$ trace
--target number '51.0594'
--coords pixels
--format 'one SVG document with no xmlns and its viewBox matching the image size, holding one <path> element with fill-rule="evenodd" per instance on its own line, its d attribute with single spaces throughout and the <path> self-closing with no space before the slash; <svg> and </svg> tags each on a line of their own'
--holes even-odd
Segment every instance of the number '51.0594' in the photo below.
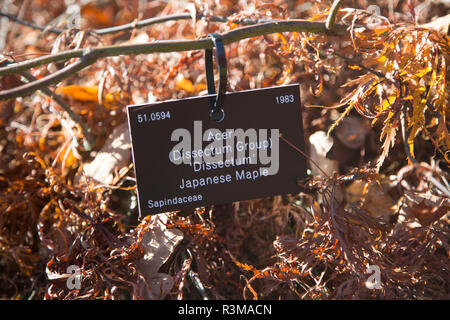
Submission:
<svg viewBox="0 0 450 320">
<path fill-rule="evenodd" d="M 160 111 L 162 112 L 158 112 L 139 114 L 137 115 L 137 119 L 138 123 L 146 122 L 155 121 L 161 120 L 168 119 L 172 116 L 170 116 L 170 111 Z"/>
</svg>

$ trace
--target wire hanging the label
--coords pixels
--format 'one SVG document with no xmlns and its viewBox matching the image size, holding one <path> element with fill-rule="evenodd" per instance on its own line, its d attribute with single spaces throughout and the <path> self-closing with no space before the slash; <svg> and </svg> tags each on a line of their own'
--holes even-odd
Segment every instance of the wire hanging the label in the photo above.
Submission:
<svg viewBox="0 0 450 320">
<path fill-rule="evenodd" d="M 227 64 L 225 52 L 221 36 L 215 32 L 208 35 L 213 41 L 215 49 L 215 57 L 219 72 L 218 91 L 216 97 L 211 99 L 211 105 L 210 118 L 214 121 L 219 122 L 223 120 L 225 115 L 223 107 L 227 84 Z M 205 68 L 208 94 L 216 94 L 214 80 L 212 49 L 205 49 Z"/>
</svg>

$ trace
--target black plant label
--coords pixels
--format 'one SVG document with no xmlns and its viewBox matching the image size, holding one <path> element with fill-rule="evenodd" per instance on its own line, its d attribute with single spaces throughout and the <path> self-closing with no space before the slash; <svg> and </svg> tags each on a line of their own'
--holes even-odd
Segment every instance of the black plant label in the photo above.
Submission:
<svg viewBox="0 0 450 320">
<path fill-rule="evenodd" d="M 224 118 L 220 123 L 210 119 L 210 111 L 215 99 L 215 95 L 211 95 L 139 105 L 128 106 L 127 111 L 131 137 L 133 158 L 137 184 L 138 203 L 140 215 L 146 215 L 271 196 L 276 195 L 297 193 L 301 191 L 298 181 L 306 178 L 306 158 L 295 149 L 304 150 L 304 139 L 299 84 L 285 86 L 226 93 L 223 106 Z"/>
</svg>

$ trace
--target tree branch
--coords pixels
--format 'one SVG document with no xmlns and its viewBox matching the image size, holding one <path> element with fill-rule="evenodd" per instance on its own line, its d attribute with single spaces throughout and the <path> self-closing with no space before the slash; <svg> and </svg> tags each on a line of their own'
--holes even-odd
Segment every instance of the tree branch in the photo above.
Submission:
<svg viewBox="0 0 450 320">
<path fill-rule="evenodd" d="M 0 76 L 17 73 L 27 69 L 39 66 L 53 62 L 64 61 L 73 58 L 82 56 L 82 49 L 65 51 L 28 60 L 12 65 L 6 68 L 0 68 Z M 168 21 L 172 21 L 186 19 L 192 19 L 191 15 L 187 13 L 176 14 L 159 17 L 155 17 L 139 21 L 118 26 L 90 31 L 99 35 L 108 34 L 140 28 L 151 25 Z M 16 22 L 39 30 L 51 32 L 59 34 L 65 31 L 65 29 L 55 29 L 36 25 L 19 19 L 0 11 L 0 15 L 4 16 Z M 244 18 L 244 19 L 233 21 L 235 23 L 243 25 L 253 25 L 261 23 L 276 22 L 278 20 L 266 19 L 255 19 Z M 209 19 L 214 22 L 227 22 L 229 18 L 225 18 L 216 16 L 210 16 Z M 199 15 L 199 17 L 207 17 L 203 15 Z"/>
<path fill-rule="evenodd" d="M 102 35 L 137 29 L 156 24 L 169 21 L 184 20 L 188 20 L 192 19 L 191 13 L 182 13 L 180 14 L 175 14 L 150 18 L 139 21 L 137 21 L 122 25 L 108 28 L 99 29 L 92 31 L 94 33 L 98 35 Z M 280 20 L 268 19 L 260 19 L 256 20 L 247 18 L 238 20 L 232 22 L 245 26 L 248 25 L 252 25 L 261 23 L 274 22 Z M 206 15 L 199 13 L 201 14 L 197 14 L 197 18 L 205 18 L 212 22 L 218 22 L 225 23 L 229 21 L 229 18 L 216 16 L 210 16 Z"/>
<path fill-rule="evenodd" d="M 99 35 L 104 35 L 141 28 L 152 25 L 169 21 L 184 20 L 189 20 L 193 18 L 190 13 L 183 13 L 179 14 L 174 14 L 163 16 L 153 17 L 138 21 L 136 21 L 117 26 L 92 30 L 89 32 Z M 25 21 L 6 13 L 0 12 L 0 16 L 6 17 L 10 20 L 28 27 L 39 30 L 57 34 L 59 34 L 69 29 L 62 29 L 46 27 L 37 25 L 31 22 Z M 251 25 L 261 23 L 280 21 L 273 19 L 256 19 L 258 20 L 246 18 L 238 20 L 232 22 L 242 25 Z M 196 15 L 199 18 L 206 18 L 212 22 L 219 22 L 223 23 L 229 21 L 229 18 L 216 16 L 209 16 L 201 13 Z"/>
<path fill-rule="evenodd" d="M 16 63 L 10 64 L 4 67 L 0 68 L 0 76 L 8 75 L 12 74 L 21 73 L 22 71 L 53 62 L 63 61 L 82 56 L 83 49 L 78 49 L 76 50 L 70 50 L 48 55 L 41 56 L 37 58 L 31 59 Z"/>
<path fill-rule="evenodd" d="M 183 51 L 207 49 L 214 47 L 211 40 L 200 39 L 202 40 L 186 40 L 178 41 L 168 40 L 136 45 L 112 46 L 99 47 L 92 49 L 93 56 L 100 57 L 146 53 Z M 324 23 L 298 19 L 292 20 L 265 23 L 241 28 L 230 31 L 223 34 L 224 45 L 244 39 L 272 33 L 285 32 L 299 32 L 326 33 Z M 18 73 L 24 70 L 54 62 L 64 61 L 72 58 L 81 57 L 83 54 L 83 49 L 65 51 L 54 54 L 39 57 L 14 64 L 9 65 L 0 69 L 0 76 L 11 74 Z M 336 35 L 347 35 L 346 26 L 342 25 L 336 25 Z"/>
<path fill-rule="evenodd" d="M 94 62 L 97 59 L 89 54 L 87 54 L 83 56 L 78 61 L 63 68 L 52 74 L 37 80 L 18 87 L 6 90 L 0 91 L 0 100 L 23 96 L 27 95 L 37 90 L 47 87 L 52 84 L 60 82 L 63 79 L 81 70 Z"/>
<path fill-rule="evenodd" d="M 48 32 L 55 33 L 59 34 L 65 31 L 64 29 L 59 29 L 48 27 L 40 26 L 35 24 L 31 22 L 25 21 L 23 20 L 6 13 L 0 11 L 0 16 L 6 17 L 10 20 L 22 25 L 35 29 Z"/>
<path fill-rule="evenodd" d="M 326 23 L 325 25 L 327 33 L 332 34 L 334 33 L 335 22 L 337 13 L 343 1 L 344 0 L 335 0 L 333 3 L 326 21 Z"/>
<path fill-rule="evenodd" d="M 80 56 L 80 60 L 60 70 L 37 81 L 12 89 L 0 91 L 0 100 L 27 95 L 34 91 L 58 82 L 67 77 L 83 69 L 94 62 L 99 58 L 112 56 L 169 52 L 209 49 L 214 47 L 211 39 L 199 39 L 197 40 L 185 40 L 177 41 L 171 40 L 157 41 L 150 43 L 116 46 L 109 46 L 90 48 L 88 55 L 83 49 L 65 51 L 60 53 L 45 56 L 14 64 L 9 65 L 0 69 L 0 76 L 17 73 L 30 68 L 53 62 L 61 61 Z M 325 24 L 320 22 L 314 22 L 299 19 L 292 20 L 266 23 L 239 28 L 222 34 L 224 44 L 228 44 L 245 39 L 273 33 L 290 32 L 299 32 L 326 33 Z M 348 35 L 346 26 L 342 25 L 335 25 L 335 33 L 338 35 Z"/>
</svg>

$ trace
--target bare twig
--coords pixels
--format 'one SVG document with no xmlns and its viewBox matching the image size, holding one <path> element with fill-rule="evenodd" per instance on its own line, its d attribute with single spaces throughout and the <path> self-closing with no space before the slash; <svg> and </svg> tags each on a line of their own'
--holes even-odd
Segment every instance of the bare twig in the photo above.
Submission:
<svg viewBox="0 0 450 320">
<path fill-rule="evenodd" d="M 195 40 L 173 41 L 169 40 L 135 45 L 113 46 L 97 47 L 92 49 L 92 54 L 98 58 L 110 56 L 164 52 L 183 51 L 207 49 L 214 47 L 212 41 L 207 39 Z M 325 33 L 325 27 L 324 23 L 297 19 L 293 20 L 265 23 L 236 29 L 222 34 L 224 44 L 229 44 L 244 39 L 272 33 L 285 32 L 300 32 Z M 65 51 L 28 60 L 0 68 L 0 76 L 17 73 L 21 71 L 53 62 L 64 61 L 73 58 L 80 57 L 84 54 L 82 49 Z M 346 26 L 342 25 L 336 25 L 336 32 L 340 35 L 347 35 Z"/>
<path fill-rule="evenodd" d="M 325 25 L 327 33 L 333 34 L 335 32 L 334 27 L 335 29 L 335 22 L 337 13 L 343 1 L 344 0 L 335 0 L 333 3 L 326 21 Z"/>
<path fill-rule="evenodd" d="M 448 197 L 450 198 L 450 190 L 447 188 L 431 175 L 429 176 L 428 177 L 429 181 L 438 189 Z"/>
<path fill-rule="evenodd" d="M 65 51 L 54 54 L 45 55 L 37 58 L 31 59 L 25 61 L 7 65 L 7 66 L 0 68 L 0 76 L 8 75 L 10 74 L 21 73 L 22 71 L 53 62 L 63 61 L 68 60 L 72 58 L 81 57 L 83 53 L 83 49 L 73 50 Z"/>
<path fill-rule="evenodd" d="M 83 69 L 94 62 L 97 58 L 91 55 L 89 51 L 78 60 L 78 61 L 74 63 L 69 65 L 62 69 L 52 74 L 35 81 L 26 84 L 19 87 L 14 88 L 6 90 L 0 91 L 0 100 L 12 98 L 20 96 L 24 96 L 53 84 L 57 83 L 75 73 Z"/>
<path fill-rule="evenodd" d="M 184 20 L 188 20 L 192 19 L 191 13 L 182 13 L 180 14 L 175 14 L 163 16 L 149 18 L 144 20 L 132 22 L 127 24 L 122 25 L 113 27 L 94 30 L 93 33 L 98 35 L 102 35 L 137 29 L 160 23 L 169 21 Z M 252 19 L 247 18 L 238 20 L 232 22 L 234 23 L 244 25 L 251 25 L 270 22 L 275 22 L 280 20 L 268 19 Z M 226 17 L 212 16 L 205 15 L 200 13 L 201 14 L 197 14 L 197 18 L 204 18 L 211 22 L 216 22 L 225 23 L 229 21 L 229 18 Z"/>
<path fill-rule="evenodd" d="M 191 13 L 181 13 L 179 14 L 174 14 L 149 18 L 139 21 L 135 21 L 125 24 L 117 26 L 92 30 L 89 32 L 99 35 L 104 35 L 137 29 L 164 22 L 182 20 L 188 20 L 192 19 Z M 10 20 L 28 27 L 35 29 L 52 33 L 59 34 L 67 30 L 68 29 L 63 29 L 40 26 L 33 23 L 18 18 L 6 13 L 0 12 L 0 16 L 4 16 Z M 241 25 L 251 25 L 260 23 L 273 22 L 278 21 L 273 19 L 254 19 L 246 18 L 234 21 L 232 22 Z M 210 16 L 201 13 L 196 16 L 199 18 L 205 18 L 212 22 L 220 22 L 222 23 L 230 21 L 228 17 Z"/>
<path fill-rule="evenodd" d="M 27 95 L 34 91 L 58 82 L 79 71 L 93 63 L 99 58 L 111 56 L 128 55 L 161 52 L 187 51 L 194 50 L 208 49 L 214 47 L 211 39 L 199 39 L 196 40 L 171 41 L 171 40 L 148 43 L 118 46 L 109 46 L 90 48 L 87 56 L 86 49 L 71 50 L 51 55 L 45 56 L 0 68 L 0 76 L 17 73 L 30 68 L 53 62 L 65 60 L 76 57 L 81 57 L 80 60 L 58 71 L 35 82 L 19 87 L 7 90 L 0 91 L 0 100 Z M 300 20 L 294 20 L 274 22 L 254 25 L 233 30 L 222 34 L 223 44 L 228 44 L 245 39 L 272 33 L 289 32 L 300 32 L 325 33 L 325 23 L 315 22 L 298 19 Z M 336 33 L 343 35 L 347 35 L 346 26 L 342 25 L 336 25 Z"/>
<path fill-rule="evenodd" d="M 61 33 L 65 31 L 64 29 L 57 29 L 49 27 L 39 26 L 31 22 L 25 21 L 23 20 L 6 13 L 0 11 L 0 16 L 6 17 L 6 18 L 19 24 L 27 26 L 31 28 L 43 31 L 54 33 Z"/>
</svg>

